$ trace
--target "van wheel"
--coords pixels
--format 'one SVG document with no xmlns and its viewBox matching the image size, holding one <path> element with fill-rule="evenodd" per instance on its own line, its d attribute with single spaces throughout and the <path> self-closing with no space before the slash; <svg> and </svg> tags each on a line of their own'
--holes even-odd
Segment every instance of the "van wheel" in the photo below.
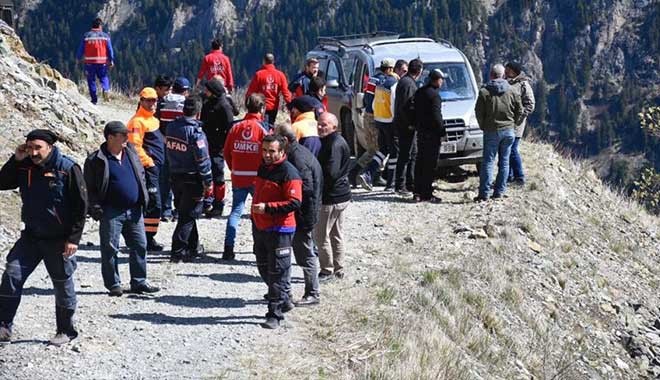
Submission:
<svg viewBox="0 0 660 380">
<path fill-rule="evenodd" d="M 356 152 L 355 150 L 356 144 L 354 127 L 352 121 L 350 112 L 344 110 L 341 114 L 341 133 L 344 138 L 347 142 L 349 146 L 351 156 L 355 156 Z"/>
</svg>

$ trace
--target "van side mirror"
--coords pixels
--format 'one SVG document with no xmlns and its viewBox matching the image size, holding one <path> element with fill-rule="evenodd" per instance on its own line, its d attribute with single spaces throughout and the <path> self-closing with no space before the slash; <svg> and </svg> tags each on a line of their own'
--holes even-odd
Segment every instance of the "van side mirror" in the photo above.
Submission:
<svg viewBox="0 0 660 380">
<path fill-rule="evenodd" d="M 361 109 L 364 108 L 364 93 L 360 92 L 358 94 L 357 92 L 355 99 L 356 107 L 357 109 Z"/>
<path fill-rule="evenodd" d="M 336 79 L 332 79 L 328 81 L 327 80 L 326 86 L 329 88 L 337 88 L 339 87 L 339 83 Z"/>
</svg>

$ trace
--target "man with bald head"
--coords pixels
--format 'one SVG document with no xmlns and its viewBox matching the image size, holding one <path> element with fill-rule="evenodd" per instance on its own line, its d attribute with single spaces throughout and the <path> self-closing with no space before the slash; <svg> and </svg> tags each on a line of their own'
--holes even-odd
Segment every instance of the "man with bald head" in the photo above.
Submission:
<svg viewBox="0 0 660 380">
<path fill-rule="evenodd" d="M 263 60 L 263 65 L 256 73 L 249 85 L 246 95 L 246 100 L 252 93 L 260 93 L 264 95 L 266 103 L 266 116 L 267 120 L 270 124 L 274 124 L 276 119 L 280 104 L 280 94 L 288 104 L 293 99 L 287 85 L 287 79 L 284 73 L 275 67 L 275 56 L 271 53 L 266 53 Z"/>
<path fill-rule="evenodd" d="M 276 133 L 286 138 L 288 143 L 286 158 L 298 171 L 302 179 L 302 201 L 301 206 L 296 212 L 296 230 L 293 237 L 293 249 L 296 263 L 302 267 L 305 286 L 305 290 L 301 300 L 294 303 L 298 306 L 309 306 L 318 304 L 320 300 L 318 277 L 318 258 L 312 235 L 314 227 L 317 223 L 321 201 L 322 170 L 315 156 L 306 148 L 297 142 L 295 134 L 291 126 L 287 124 L 277 125 Z M 291 289 L 286 289 L 288 293 Z"/>
<path fill-rule="evenodd" d="M 77 337 L 78 333 L 74 327 L 73 318 L 77 304 L 73 274 L 76 268 L 75 254 L 83 231 L 87 206 L 87 193 L 81 169 L 73 160 L 62 154 L 54 144 L 58 137 L 48 129 L 36 129 L 27 134 L 26 143 L 18 146 L 14 154 L 0 170 L 0 190 L 9 190 L 19 188 L 23 204 L 20 218 L 25 225 L 20 237 L 8 254 L 0 287 L 0 344 L 11 343 L 13 321 L 20 302 L 24 283 L 43 259 L 53 284 L 56 304 L 56 334 L 49 342 L 54 345 L 62 345 Z"/>
<path fill-rule="evenodd" d="M 347 143 L 337 130 L 338 122 L 337 118 L 334 114 L 327 112 L 319 115 L 318 126 L 318 131 L 321 141 L 321 148 L 318 157 L 323 173 L 322 203 L 319 216 L 319 221 L 314 230 L 314 239 L 318 248 L 321 269 L 319 275 L 319 281 L 325 282 L 334 278 L 340 279 L 344 277 L 343 262 L 344 250 L 343 227 L 344 213 L 351 199 L 350 183 L 348 177 L 350 165 L 350 150 Z"/>
</svg>

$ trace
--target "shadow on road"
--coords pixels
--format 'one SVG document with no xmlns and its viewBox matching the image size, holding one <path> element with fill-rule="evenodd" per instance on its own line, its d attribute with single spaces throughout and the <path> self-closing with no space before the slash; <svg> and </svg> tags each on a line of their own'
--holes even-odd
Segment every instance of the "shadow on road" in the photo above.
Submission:
<svg viewBox="0 0 660 380">
<path fill-rule="evenodd" d="M 264 281 L 258 276 L 240 273 L 215 273 L 213 274 L 204 275 L 200 274 L 178 274 L 178 276 L 197 278 L 205 277 L 217 281 L 233 283 L 242 283 L 255 282 L 260 283 Z"/>
<path fill-rule="evenodd" d="M 238 316 L 216 317 L 183 317 L 171 316 L 161 313 L 136 313 L 132 314 L 112 314 L 109 318 L 136 321 L 144 321 L 159 325 L 211 325 L 215 324 L 228 325 L 260 325 L 263 316 L 257 315 Z M 256 318 L 260 322 L 254 321 Z"/>
</svg>

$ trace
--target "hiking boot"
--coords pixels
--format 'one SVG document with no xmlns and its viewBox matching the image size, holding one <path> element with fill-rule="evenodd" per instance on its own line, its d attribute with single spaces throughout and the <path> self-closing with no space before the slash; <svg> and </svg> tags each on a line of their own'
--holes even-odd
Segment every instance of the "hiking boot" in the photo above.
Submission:
<svg viewBox="0 0 660 380">
<path fill-rule="evenodd" d="M 59 332 L 49 340 L 49 344 L 52 345 L 57 346 L 61 346 L 66 344 L 77 337 L 77 332 L 74 334 L 69 334 L 61 332 Z"/>
<path fill-rule="evenodd" d="M 0 345 L 7 344 L 11 343 L 12 333 L 10 329 L 8 327 L 4 326 L 0 326 Z"/>
<path fill-rule="evenodd" d="M 148 240 L 147 245 L 147 251 L 159 252 L 164 250 L 164 245 L 159 243 L 153 238 L 152 238 Z"/>
<path fill-rule="evenodd" d="M 235 258 L 234 247 L 232 246 L 225 246 L 224 249 L 222 257 L 222 260 L 234 260 Z"/>
<path fill-rule="evenodd" d="M 499 199 L 508 198 L 508 195 L 504 194 L 502 194 L 496 193 L 498 194 L 493 194 L 491 197 L 491 199 Z"/>
<path fill-rule="evenodd" d="M 279 328 L 280 324 L 280 322 L 277 318 L 273 317 L 268 317 L 265 322 L 261 324 L 261 328 L 262 327 L 266 329 L 275 329 Z"/>
<path fill-rule="evenodd" d="M 301 307 L 312 306 L 320 304 L 320 298 L 316 296 L 308 295 L 304 295 L 300 301 L 294 302 L 294 303 L 296 307 Z"/>
<path fill-rule="evenodd" d="M 111 287 L 111 289 L 109 291 L 109 296 L 114 297 L 120 297 L 123 295 L 123 291 L 121 286 L 119 285 L 118 285 Z"/>
<path fill-rule="evenodd" d="M 373 190 L 373 186 L 369 183 L 367 175 L 363 173 L 363 174 L 358 175 L 356 179 L 359 186 L 368 191 L 372 191 Z"/>
<path fill-rule="evenodd" d="M 335 276 L 331 273 L 327 273 L 321 272 L 320 274 L 319 272 L 318 278 L 319 282 L 323 283 L 328 282 L 333 279 L 334 279 Z"/>
<path fill-rule="evenodd" d="M 141 294 L 148 293 L 146 294 L 155 293 L 159 291 L 160 291 L 160 287 L 154 286 L 145 281 L 145 282 L 135 285 L 131 285 L 130 292 L 133 293 L 137 294 Z"/>
<path fill-rule="evenodd" d="M 485 202 L 488 201 L 489 198 L 487 197 L 481 196 L 477 196 L 473 198 L 473 201 L 477 203 L 481 202 Z"/>
<path fill-rule="evenodd" d="M 282 313 L 286 313 L 294 309 L 295 308 L 295 304 L 290 301 L 286 301 L 282 306 Z"/>
</svg>

